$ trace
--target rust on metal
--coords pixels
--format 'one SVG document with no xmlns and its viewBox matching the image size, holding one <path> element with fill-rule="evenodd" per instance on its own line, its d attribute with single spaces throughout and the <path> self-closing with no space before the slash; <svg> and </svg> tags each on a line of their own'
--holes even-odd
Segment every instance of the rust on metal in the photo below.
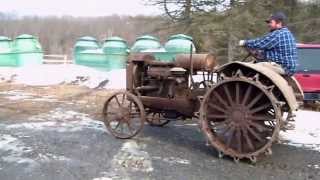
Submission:
<svg viewBox="0 0 320 180">
<path fill-rule="evenodd" d="M 291 121 L 294 116 L 292 112 L 298 109 L 298 103 L 303 95 L 300 87 L 294 79 L 283 77 L 271 69 L 252 62 L 234 62 L 219 66 L 215 57 L 211 54 L 178 54 L 173 62 L 156 61 L 152 53 L 138 53 L 130 55 L 126 68 L 127 86 L 127 92 L 117 92 L 111 95 L 106 101 L 103 112 L 105 124 L 110 133 L 119 138 L 132 138 L 141 131 L 145 120 L 152 126 L 164 126 L 172 119 L 198 118 L 201 129 L 207 138 L 209 144 L 219 152 L 219 157 L 227 155 L 233 158 L 236 163 L 245 158 L 255 163 L 260 155 L 272 155 L 271 144 L 277 140 L 279 133 L 285 121 Z M 194 82 L 192 77 L 196 74 L 202 74 L 202 80 Z M 213 73 L 217 74 L 217 80 L 213 82 Z M 285 113 L 289 114 L 287 118 L 283 117 Z"/>
<path fill-rule="evenodd" d="M 279 90 L 287 104 L 292 111 L 296 111 L 299 107 L 295 94 L 292 88 L 288 83 L 285 78 L 280 75 L 277 73 L 266 67 L 259 65 L 259 63 L 256 64 L 244 62 L 232 62 L 219 67 L 218 72 L 225 72 L 229 70 L 232 66 L 238 68 L 245 67 L 243 68 L 248 68 L 255 71 L 257 73 L 263 75 L 269 79 Z M 294 85 L 297 86 L 299 85 Z"/>
<path fill-rule="evenodd" d="M 212 54 L 192 54 L 192 61 L 190 61 L 190 54 L 181 54 L 177 55 L 175 60 L 175 64 L 177 67 L 181 67 L 186 69 L 190 69 L 191 65 L 191 62 L 193 62 L 193 67 L 195 71 L 213 71 L 214 67 L 216 67 L 218 64 L 216 59 L 214 55 Z"/>
<path fill-rule="evenodd" d="M 155 66 L 157 67 L 152 67 L 148 68 L 147 73 L 148 76 L 158 78 L 166 78 L 166 79 L 171 75 L 170 68 L 166 67 L 161 67 Z"/>
<path fill-rule="evenodd" d="M 192 116 L 194 111 L 195 111 L 195 104 L 191 101 L 185 98 L 172 98 L 174 99 L 168 98 L 153 97 L 145 96 L 141 96 L 140 98 L 145 107 L 162 110 L 175 110 L 178 112 L 187 116 Z"/>
</svg>

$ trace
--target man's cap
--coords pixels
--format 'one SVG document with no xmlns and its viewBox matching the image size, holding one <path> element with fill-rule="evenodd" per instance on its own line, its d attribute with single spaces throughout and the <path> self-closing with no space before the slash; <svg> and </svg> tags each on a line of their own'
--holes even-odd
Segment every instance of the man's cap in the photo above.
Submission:
<svg viewBox="0 0 320 180">
<path fill-rule="evenodd" d="M 273 14 L 265 21 L 265 22 L 269 23 L 272 19 L 273 20 L 279 21 L 284 23 L 285 22 L 287 18 L 285 14 L 282 12 L 277 12 Z"/>
</svg>

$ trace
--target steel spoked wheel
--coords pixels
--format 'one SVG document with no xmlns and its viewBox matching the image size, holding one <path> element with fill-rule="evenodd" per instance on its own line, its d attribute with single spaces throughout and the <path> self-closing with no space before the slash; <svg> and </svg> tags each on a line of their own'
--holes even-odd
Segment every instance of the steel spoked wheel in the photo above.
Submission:
<svg viewBox="0 0 320 180">
<path fill-rule="evenodd" d="M 271 91 L 268 91 L 266 87 L 259 82 L 244 77 L 240 78 L 232 78 L 222 81 L 212 88 L 207 92 L 201 105 L 200 113 L 202 128 L 209 141 L 219 152 L 219 156 L 225 154 L 233 157 L 235 161 L 244 158 L 249 158 L 252 162 L 256 162 L 256 159 L 259 154 L 264 153 L 270 154 L 272 142 L 277 138 L 279 131 L 281 114 L 277 104 L 277 102 Z"/>
<path fill-rule="evenodd" d="M 110 96 L 106 101 L 103 109 L 104 123 L 110 133 L 116 137 L 122 139 L 127 139 L 132 137 L 136 135 L 140 132 L 143 127 L 145 119 L 145 113 L 143 105 L 139 99 L 134 95 L 128 92 L 117 92 Z"/>
<path fill-rule="evenodd" d="M 165 118 L 162 112 L 152 112 L 147 114 L 146 121 L 152 126 L 157 126 L 161 127 L 169 123 L 170 121 L 169 119 Z"/>
</svg>

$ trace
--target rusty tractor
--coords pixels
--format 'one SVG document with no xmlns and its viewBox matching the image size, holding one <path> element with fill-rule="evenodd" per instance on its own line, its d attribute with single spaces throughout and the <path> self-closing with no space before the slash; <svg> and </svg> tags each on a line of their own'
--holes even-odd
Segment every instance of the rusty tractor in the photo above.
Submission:
<svg viewBox="0 0 320 180">
<path fill-rule="evenodd" d="M 214 56 L 210 54 L 185 54 L 177 55 L 174 62 L 165 62 L 157 61 L 152 54 L 137 53 L 130 56 L 127 64 L 126 73 L 127 80 L 126 85 L 126 91 L 119 91 L 112 94 L 106 101 L 103 108 L 104 123 L 111 134 L 118 138 L 123 139 L 131 138 L 139 133 L 146 122 L 153 126 L 164 126 L 172 120 L 183 120 L 187 118 L 193 118 L 198 119 L 201 130 L 206 137 L 209 144 L 219 152 L 219 157 L 226 155 L 231 157 L 237 162 L 241 159 L 248 159 L 252 162 L 256 162 L 258 157 L 272 154 L 271 145 L 278 140 L 279 131 L 284 129 L 285 125 L 294 118 L 293 112 L 297 110 L 303 99 L 303 94 L 299 85 L 293 77 L 287 77 L 279 74 L 272 69 L 255 62 L 247 60 L 231 62 L 219 67 Z M 259 59 L 256 55 L 249 50 L 249 54 Z M 196 76 L 198 80 L 194 80 Z"/>
</svg>

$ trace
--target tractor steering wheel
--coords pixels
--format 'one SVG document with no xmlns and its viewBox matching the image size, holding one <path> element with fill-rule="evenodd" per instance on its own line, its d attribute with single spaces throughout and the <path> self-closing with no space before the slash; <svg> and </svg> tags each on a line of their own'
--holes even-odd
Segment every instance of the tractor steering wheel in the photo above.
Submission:
<svg viewBox="0 0 320 180">
<path fill-rule="evenodd" d="M 262 52 L 256 49 L 253 49 L 245 47 L 245 49 L 248 53 L 246 57 L 241 61 L 244 62 L 251 62 L 255 63 L 257 62 L 265 59 L 262 53 L 260 53 Z M 250 57 L 252 57 L 256 60 L 250 61 L 246 60 Z"/>
</svg>

